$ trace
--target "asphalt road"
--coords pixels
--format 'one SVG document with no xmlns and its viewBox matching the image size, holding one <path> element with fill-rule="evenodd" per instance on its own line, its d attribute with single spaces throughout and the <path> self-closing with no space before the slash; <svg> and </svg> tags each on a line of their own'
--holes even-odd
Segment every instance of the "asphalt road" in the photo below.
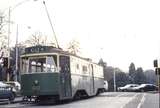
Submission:
<svg viewBox="0 0 160 108">
<path fill-rule="evenodd" d="M 19 103 L 20 98 L 17 98 L 15 103 L 9 104 L 8 103 L 2 104 L 3 102 L 0 103 L 0 108 L 159 108 L 159 100 L 160 94 L 158 93 L 151 93 L 153 92 L 147 93 L 140 93 L 122 92 L 107 92 L 97 96 L 88 99 L 78 100 L 77 101 L 65 102 L 60 104 L 44 105 L 29 104 L 25 104 Z"/>
</svg>

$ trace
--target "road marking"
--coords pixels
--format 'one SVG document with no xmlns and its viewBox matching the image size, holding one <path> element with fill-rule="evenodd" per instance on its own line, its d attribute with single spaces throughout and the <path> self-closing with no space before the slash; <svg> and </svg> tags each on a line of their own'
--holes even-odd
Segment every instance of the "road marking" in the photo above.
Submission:
<svg viewBox="0 0 160 108">
<path fill-rule="evenodd" d="M 142 98 L 140 102 L 137 107 L 137 108 L 141 108 L 141 107 L 145 100 L 145 95 L 147 94 L 144 93 Z"/>
<path fill-rule="evenodd" d="M 118 97 L 119 97 L 128 93 L 124 93 L 119 95 L 115 96 Z"/>
<path fill-rule="evenodd" d="M 120 94 L 117 95 L 117 93 L 118 92 L 114 92 L 110 95 L 116 95 L 116 96 L 113 97 L 119 97 L 128 93 L 125 93 L 127 92 Z M 104 95 L 109 94 L 111 93 L 107 93 L 105 94 L 101 94 L 99 95 L 103 95 L 106 96 Z"/>
<path fill-rule="evenodd" d="M 129 99 L 127 103 L 120 107 L 120 108 L 124 108 L 126 105 L 137 97 L 137 95 L 138 95 L 140 94 L 136 94 L 131 98 Z"/>
</svg>

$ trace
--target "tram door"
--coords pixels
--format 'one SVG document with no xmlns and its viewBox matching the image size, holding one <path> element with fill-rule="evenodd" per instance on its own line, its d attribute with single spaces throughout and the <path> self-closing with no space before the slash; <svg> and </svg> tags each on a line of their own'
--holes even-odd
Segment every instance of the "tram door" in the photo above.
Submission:
<svg viewBox="0 0 160 108">
<path fill-rule="evenodd" d="M 59 59 L 60 63 L 60 69 L 61 67 L 60 72 L 60 82 L 61 84 L 60 83 L 61 87 L 61 98 L 68 98 L 72 96 L 71 91 L 71 81 L 70 66 L 70 58 L 66 56 L 60 56 L 60 61 Z"/>
<path fill-rule="evenodd" d="M 90 88 L 91 90 L 91 94 L 94 94 L 95 92 L 95 86 L 94 75 L 94 71 L 92 63 L 90 66 L 91 70 L 91 83 L 89 84 L 91 84 Z"/>
</svg>

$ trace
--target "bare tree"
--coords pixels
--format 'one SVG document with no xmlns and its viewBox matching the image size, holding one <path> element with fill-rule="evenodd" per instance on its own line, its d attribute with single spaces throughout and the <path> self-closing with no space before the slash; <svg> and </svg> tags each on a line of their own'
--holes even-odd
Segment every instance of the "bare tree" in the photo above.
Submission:
<svg viewBox="0 0 160 108">
<path fill-rule="evenodd" d="M 77 53 L 81 52 L 80 51 L 80 49 L 79 42 L 77 40 L 73 39 L 73 41 L 72 39 L 70 43 L 69 41 L 69 45 L 68 48 L 67 48 L 70 53 L 77 55 Z"/>
<path fill-rule="evenodd" d="M 38 32 L 33 33 L 28 39 L 29 40 L 26 40 L 23 44 L 23 46 L 25 42 L 25 46 L 30 46 L 43 45 L 50 45 L 55 47 L 56 45 L 53 41 L 53 40 L 47 38 L 47 36 L 38 31 Z"/>
<path fill-rule="evenodd" d="M 2 12 L 0 12 L 0 35 L 2 33 L 2 29 L 4 25 L 4 17 Z"/>
<path fill-rule="evenodd" d="M 6 23 L 4 14 L 2 14 L 4 13 L 0 11 L 0 47 L 1 57 L 2 57 L 4 53 L 3 50 L 4 49 L 8 48 L 7 47 L 7 35 L 4 33 L 6 33 L 4 29 L 6 28 L 4 28 L 7 23 Z"/>
<path fill-rule="evenodd" d="M 30 36 L 28 40 L 27 39 L 25 43 L 30 46 L 42 45 L 46 45 L 47 43 L 47 36 L 45 36 L 40 32 L 36 32 Z"/>
<path fill-rule="evenodd" d="M 0 9 L 0 34 L 3 34 L 5 32 L 4 27 L 6 26 L 7 22 L 6 17 L 2 11 Z"/>
</svg>

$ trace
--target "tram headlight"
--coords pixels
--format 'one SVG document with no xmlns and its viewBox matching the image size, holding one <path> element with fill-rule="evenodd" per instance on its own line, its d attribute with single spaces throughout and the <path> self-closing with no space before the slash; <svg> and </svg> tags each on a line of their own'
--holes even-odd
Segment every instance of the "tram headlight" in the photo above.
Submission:
<svg viewBox="0 0 160 108">
<path fill-rule="evenodd" d="M 34 83 L 34 85 L 38 85 L 39 84 L 38 80 L 35 80 Z"/>
</svg>

